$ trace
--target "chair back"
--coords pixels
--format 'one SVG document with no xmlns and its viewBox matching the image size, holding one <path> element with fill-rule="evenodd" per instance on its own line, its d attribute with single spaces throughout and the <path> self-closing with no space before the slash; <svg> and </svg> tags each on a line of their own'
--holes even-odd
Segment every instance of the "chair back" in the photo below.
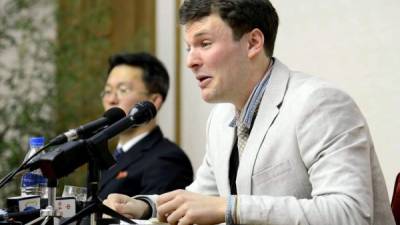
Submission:
<svg viewBox="0 0 400 225">
<path fill-rule="evenodd" d="M 393 214 L 397 225 L 400 225 L 400 172 L 397 176 L 395 183 L 392 199 L 391 205 Z"/>
</svg>

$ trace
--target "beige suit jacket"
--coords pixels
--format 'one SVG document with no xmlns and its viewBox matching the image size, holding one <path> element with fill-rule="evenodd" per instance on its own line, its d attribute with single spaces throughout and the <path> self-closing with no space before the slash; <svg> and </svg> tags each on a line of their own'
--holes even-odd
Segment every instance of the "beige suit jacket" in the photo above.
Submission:
<svg viewBox="0 0 400 225">
<path fill-rule="evenodd" d="M 331 85 L 314 77 L 291 71 L 280 62 L 276 60 L 253 127 L 239 165 L 236 183 L 238 194 L 238 217 L 241 224 L 302 225 L 361 225 L 365 224 L 384 225 L 395 225 L 390 208 L 386 187 L 366 122 L 357 106 L 349 96 Z M 218 104 L 212 111 L 208 120 L 206 154 L 203 162 L 197 173 L 195 180 L 186 190 L 212 195 L 226 196 L 230 194 L 228 175 L 230 154 L 235 140 L 234 129 L 229 126 L 235 114 L 233 104 Z"/>
</svg>

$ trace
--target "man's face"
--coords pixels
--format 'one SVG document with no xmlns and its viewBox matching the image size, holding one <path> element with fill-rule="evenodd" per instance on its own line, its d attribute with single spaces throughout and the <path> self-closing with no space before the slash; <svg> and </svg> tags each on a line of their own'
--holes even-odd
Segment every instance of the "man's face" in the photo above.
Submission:
<svg viewBox="0 0 400 225">
<path fill-rule="evenodd" d="M 247 52 L 248 46 L 244 35 L 240 40 L 235 41 L 233 37 L 233 31 L 217 14 L 212 14 L 197 21 L 188 23 L 185 27 L 185 40 L 188 48 L 187 65 L 194 73 L 201 91 L 202 98 L 207 102 L 226 102 L 235 103 L 239 101 L 248 82 L 248 70 L 249 60 L 247 56 Z"/>
<path fill-rule="evenodd" d="M 102 96 L 102 101 L 104 109 L 107 110 L 113 107 L 119 107 L 124 110 L 126 115 L 134 105 L 140 101 L 147 100 L 149 95 L 142 78 L 143 74 L 142 68 L 125 65 L 118 65 L 112 69 L 108 77 Z"/>
</svg>

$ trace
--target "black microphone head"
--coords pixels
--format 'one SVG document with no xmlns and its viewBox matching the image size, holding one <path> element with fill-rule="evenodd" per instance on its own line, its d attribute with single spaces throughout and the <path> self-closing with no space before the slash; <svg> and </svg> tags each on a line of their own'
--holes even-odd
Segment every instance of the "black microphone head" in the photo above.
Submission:
<svg viewBox="0 0 400 225">
<path fill-rule="evenodd" d="M 121 108 L 117 107 L 112 107 L 114 108 L 111 108 L 104 113 L 103 116 L 104 117 L 108 119 L 108 123 L 109 125 L 114 123 L 123 118 L 127 115 L 125 113 Z"/>
<path fill-rule="evenodd" d="M 135 122 L 135 125 L 137 125 L 148 122 L 154 118 L 156 116 L 157 112 L 156 108 L 155 108 L 154 104 L 149 101 L 144 101 L 137 103 L 130 111 L 128 115 L 128 116 L 133 118 Z"/>
</svg>

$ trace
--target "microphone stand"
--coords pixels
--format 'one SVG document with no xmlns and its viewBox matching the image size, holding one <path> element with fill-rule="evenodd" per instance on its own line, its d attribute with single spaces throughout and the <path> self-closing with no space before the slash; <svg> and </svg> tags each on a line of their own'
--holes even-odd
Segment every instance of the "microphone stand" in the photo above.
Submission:
<svg viewBox="0 0 400 225">
<path fill-rule="evenodd" d="M 96 153 L 95 148 L 90 142 L 86 142 L 86 146 L 89 154 L 88 169 L 88 185 L 87 190 L 88 202 L 82 210 L 72 217 L 62 222 L 61 225 L 65 225 L 80 220 L 86 216 L 90 215 L 90 225 L 102 225 L 106 223 L 102 221 L 102 213 L 106 214 L 124 221 L 130 224 L 134 224 L 136 223 L 122 215 L 113 210 L 102 203 L 97 194 L 98 190 L 99 176 L 100 171 L 99 170 L 96 159 Z"/>
<path fill-rule="evenodd" d="M 48 205 L 45 209 L 41 209 L 40 212 L 40 217 L 37 218 L 26 224 L 27 225 L 31 225 L 43 220 L 42 224 L 40 225 L 45 225 L 51 219 L 53 219 L 53 225 L 58 225 L 59 220 L 55 218 L 59 218 L 61 217 L 61 213 L 57 210 L 56 205 L 56 194 L 57 180 L 55 179 L 48 179 L 47 191 L 48 193 Z"/>
</svg>

